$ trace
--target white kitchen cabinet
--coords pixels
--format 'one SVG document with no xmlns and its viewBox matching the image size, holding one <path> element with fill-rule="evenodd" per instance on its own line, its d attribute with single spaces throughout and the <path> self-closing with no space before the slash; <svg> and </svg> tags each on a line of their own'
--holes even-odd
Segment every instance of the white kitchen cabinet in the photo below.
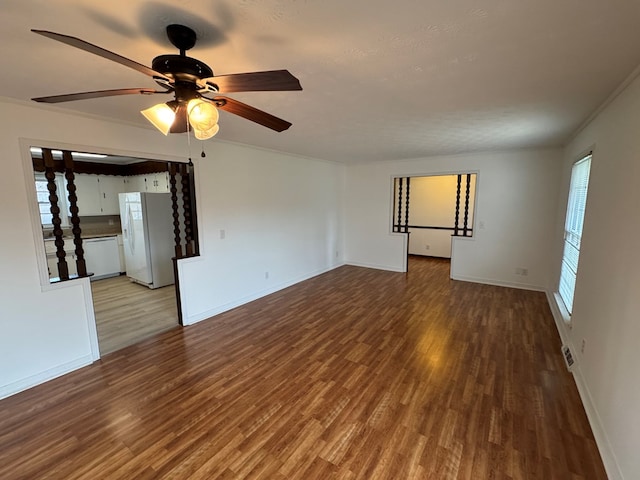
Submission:
<svg viewBox="0 0 640 480">
<path fill-rule="evenodd" d="M 119 193 L 125 192 L 124 177 L 116 176 L 100 175 L 98 178 L 102 215 L 119 215 Z"/>
<path fill-rule="evenodd" d="M 54 278 L 59 277 L 58 266 L 58 258 L 54 255 L 52 256 L 47 256 L 47 262 L 49 274 L 49 278 Z M 69 275 L 77 275 L 77 269 L 76 258 L 75 254 L 68 252 L 65 258 L 67 265 Z"/>
<path fill-rule="evenodd" d="M 79 216 L 89 216 L 102 215 L 101 205 L 98 182 L 98 175 L 88 174 L 76 174 L 75 179 L 77 202 L 79 212 Z"/>
<path fill-rule="evenodd" d="M 146 192 L 146 175 L 134 175 L 132 176 L 127 176 L 125 182 L 126 180 L 126 192 Z"/>
<path fill-rule="evenodd" d="M 79 216 L 114 215 L 119 215 L 119 205 L 118 194 L 125 191 L 125 184 L 124 177 L 120 176 L 85 174 L 78 174 L 75 176 L 76 192 L 78 200 Z"/>
<path fill-rule="evenodd" d="M 169 193 L 169 176 L 168 172 L 159 172 L 153 174 L 148 177 L 147 184 L 149 189 L 147 191 L 163 193 Z M 151 185 L 149 185 L 149 181 L 151 181 Z"/>
<path fill-rule="evenodd" d="M 57 267 L 58 260 L 56 253 L 57 248 L 53 240 L 45 241 L 45 251 L 49 273 L 49 277 L 52 278 L 59 277 L 58 266 Z M 64 249 L 66 254 L 65 258 L 68 268 L 69 275 L 77 275 L 77 268 L 75 250 L 75 245 L 71 239 L 65 239 Z"/>
<path fill-rule="evenodd" d="M 159 172 L 143 175 L 128 176 L 126 182 L 126 192 L 150 192 L 169 193 L 169 176 L 168 172 Z"/>
</svg>

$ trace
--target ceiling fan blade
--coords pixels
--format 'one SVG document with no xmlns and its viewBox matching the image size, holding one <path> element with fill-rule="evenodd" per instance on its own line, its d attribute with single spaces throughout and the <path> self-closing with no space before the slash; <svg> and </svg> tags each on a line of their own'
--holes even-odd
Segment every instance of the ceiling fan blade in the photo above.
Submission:
<svg viewBox="0 0 640 480">
<path fill-rule="evenodd" d="M 119 89 L 84 92 L 51 96 L 32 98 L 33 101 L 44 103 L 59 103 L 63 102 L 88 99 L 105 97 L 122 95 L 139 94 L 149 95 L 154 94 L 158 94 L 171 93 L 171 90 L 163 91 L 157 91 L 153 89 L 145 88 L 131 88 L 127 89 Z"/>
<path fill-rule="evenodd" d="M 44 36 L 97 55 L 115 62 L 133 69 L 139 72 L 152 77 L 158 77 L 162 79 L 169 80 L 166 76 L 146 66 L 122 56 L 75 37 L 48 31 L 32 29 L 31 31 Z"/>
<path fill-rule="evenodd" d="M 273 70 L 275 71 L 253 72 L 249 73 L 233 74 L 216 76 L 204 79 L 205 82 L 215 84 L 218 88 L 218 92 L 225 93 L 255 91 L 285 91 L 302 90 L 299 80 L 287 70 Z"/>
<path fill-rule="evenodd" d="M 254 122 L 276 131 L 281 132 L 287 129 L 292 125 L 291 123 L 248 105 L 228 97 L 218 96 L 212 99 L 218 108 L 227 112 L 237 115 Z"/>
</svg>

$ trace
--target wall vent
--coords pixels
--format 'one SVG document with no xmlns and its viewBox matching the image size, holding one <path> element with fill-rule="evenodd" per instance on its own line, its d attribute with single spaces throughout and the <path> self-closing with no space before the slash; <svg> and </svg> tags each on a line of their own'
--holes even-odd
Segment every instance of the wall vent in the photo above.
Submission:
<svg viewBox="0 0 640 480">
<path fill-rule="evenodd" d="M 563 345 L 561 348 L 564 360 L 568 370 L 571 371 L 575 361 L 568 345 Z"/>
</svg>

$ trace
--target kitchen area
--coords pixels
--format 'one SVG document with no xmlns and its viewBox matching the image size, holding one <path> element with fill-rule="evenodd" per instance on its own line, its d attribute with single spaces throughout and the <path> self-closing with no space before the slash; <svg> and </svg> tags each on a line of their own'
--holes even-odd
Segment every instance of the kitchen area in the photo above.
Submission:
<svg viewBox="0 0 640 480">
<path fill-rule="evenodd" d="M 169 173 L 165 171 L 129 175 L 112 173 L 128 173 L 127 168 L 139 167 L 148 160 L 73 152 L 73 159 L 80 164 L 98 164 L 96 171 L 105 173 L 75 173 L 74 180 L 80 229 L 86 270 L 90 277 L 100 352 L 102 356 L 179 325 L 173 271 L 174 243 Z M 34 175 L 50 283 L 60 282 L 56 241 L 52 219 L 50 198 L 51 180 L 39 171 L 36 163 L 40 149 L 31 148 L 34 165 Z M 64 251 L 70 280 L 77 277 L 76 252 L 66 178 L 62 173 L 55 172 L 55 183 Z M 53 149 L 53 157 L 62 155 Z"/>
</svg>

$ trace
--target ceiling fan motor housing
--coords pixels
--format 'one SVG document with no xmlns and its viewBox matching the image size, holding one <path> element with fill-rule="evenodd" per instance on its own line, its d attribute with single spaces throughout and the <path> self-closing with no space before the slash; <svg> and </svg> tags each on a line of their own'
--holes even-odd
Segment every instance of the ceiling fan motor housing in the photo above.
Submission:
<svg viewBox="0 0 640 480">
<path fill-rule="evenodd" d="M 196 82 L 204 78 L 213 77 L 213 72 L 211 68 L 203 62 L 194 58 L 185 56 L 168 54 L 169 55 L 161 55 L 154 58 L 152 64 L 152 69 L 166 76 L 175 80 L 188 81 Z"/>
</svg>

